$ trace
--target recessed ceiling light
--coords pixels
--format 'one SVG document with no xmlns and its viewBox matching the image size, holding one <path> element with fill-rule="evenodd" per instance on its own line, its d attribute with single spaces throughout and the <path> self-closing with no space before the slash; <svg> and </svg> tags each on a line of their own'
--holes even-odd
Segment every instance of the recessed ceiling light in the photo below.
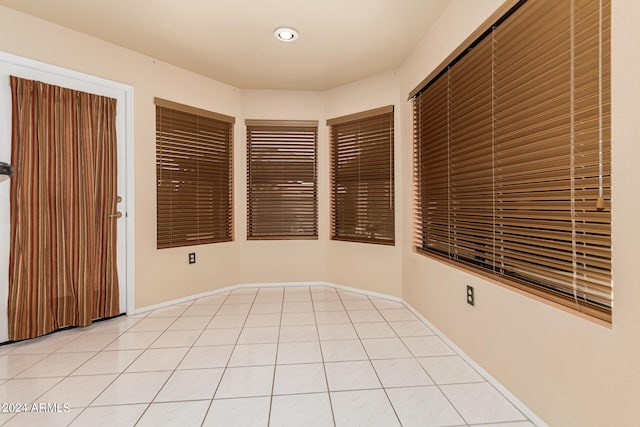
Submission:
<svg viewBox="0 0 640 427">
<path fill-rule="evenodd" d="M 275 38 L 280 41 L 285 42 L 291 42 L 297 40 L 299 36 L 298 32 L 295 29 L 286 27 L 279 27 L 273 33 Z"/>
</svg>

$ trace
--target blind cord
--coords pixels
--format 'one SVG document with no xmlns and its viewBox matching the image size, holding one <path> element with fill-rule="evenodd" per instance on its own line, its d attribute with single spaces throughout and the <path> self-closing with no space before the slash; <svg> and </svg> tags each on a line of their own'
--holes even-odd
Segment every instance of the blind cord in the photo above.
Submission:
<svg viewBox="0 0 640 427">
<path fill-rule="evenodd" d="M 603 89 L 602 78 L 602 70 L 603 66 L 602 53 L 602 31 L 603 9 L 602 0 L 599 0 L 599 23 L 598 40 L 599 76 L 598 80 L 599 84 L 599 101 L 598 106 L 599 112 L 598 114 L 599 122 L 599 198 L 597 204 L 598 209 L 604 209 L 603 190 L 603 113 L 602 109 L 603 98 L 602 93 Z"/>
<path fill-rule="evenodd" d="M 451 151 L 450 118 L 451 111 L 450 81 L 451 79 L 450 66 L 447 69 L 447 171 L 448 193 L 448 210 L 447 212 L 448 222 L 447 226 L 448 230 L 448 250 L 449 258 L 452 258 L 452 253 L 453 253 L 451 245 L 452 241 L 451 235 L 452 233 L 451 228 L 451 199 L 452 195 L 451 188 Z"/>
<path fill-rule="evenodd" d="M 395 168 L 394 167 L 394 162 L 395 158 L 393 150 L 396 144 L 392 143 L 389 146 L 389 163 L 390 169 L 389 184 L 395 182 L 394 177 Z M 395 108 L 392 112 L 391 121 L 392 124 L 389 128 L 389 141 L 395 141 L 394 136 L 395 112 Z M 389 209 L 394 209 L 395 193 L 395 185 L 390 185 L 389 188 L 390 188 Z M 394 215 L 393 221 L 395 221 L 395 217 Z M 394 231 L 395 229 L 395 222 L 394 224 Z"/>
<path fill-rule="evenodd" d="M 570 51 L 570 126 L 570 193 L 571 215 L 572 239 L 572 284 L 574 300 L 576 304 L 576 309 L 581 308 L 578 302 L 577 275 L 577 254 L 576 231 L 576 227 L 575 172 L 575 1 L 571 0 L 571 6 L 570 21 Z"/>
<path fill-rule="evenodd" d="M 492 29 L 492 46 L 491 77 L 491 124 L 492 172 L 492 217 L 493 257 L 493 267 L 495 272 L 497 267 L 496 262 L 496 243 L 497 239 L 496 226 L 496 181 L 495 142 L 495 69 L 496 45 L 495 34 L 496 28 L 495 25 Z M 501 269 L 503 264 L 501 261 Z"/>
</svg>

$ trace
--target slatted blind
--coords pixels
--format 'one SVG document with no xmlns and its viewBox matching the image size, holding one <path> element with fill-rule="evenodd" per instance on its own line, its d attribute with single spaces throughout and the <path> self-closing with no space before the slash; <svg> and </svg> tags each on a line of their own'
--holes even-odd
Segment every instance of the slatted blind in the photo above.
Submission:
<svg viewBox="0 0 640 427">
<path fill-rule="evenodd" d="M 328 120 L 327 123 L 330 127 L 331 155 L 331 198 L 332 239 L 336 240 L 391 245 L 395 244 L 394 207 L 394 127 L 393 106 L 385 107 Z"/>
<path fill-rule="evenodd" d="M 195 245 L 228 241 L 232 241 L 232 139 L 234 118 L 163 100 L 156 98 L 156 160 L 157 182 L 157 248 L 164 248 Z"/>
<path fill-rule="evenodd" d="M 246 120 L 247 130 L 247 239 L 252 240 L 304 239 L 318 239 L 317 193 L 317 121 L 290 121 Z"/>
<path fill-rule="evenodd" d="M 521 289 L 605 321 L 611 322 L 613 294 L 611 271 L 611 236 L 610 45 L 610 0 L 572 0 L 532 1 L 520 2 L 433 79 L 416 92 L 414 102 L 414 173 L 416 200 L 414 246 L 419 251 L 470 268 Z"/>
</svg>

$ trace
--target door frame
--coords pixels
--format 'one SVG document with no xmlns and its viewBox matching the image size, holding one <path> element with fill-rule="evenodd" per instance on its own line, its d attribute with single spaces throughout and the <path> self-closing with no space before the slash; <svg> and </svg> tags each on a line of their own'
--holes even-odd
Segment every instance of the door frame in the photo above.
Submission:
<svg viewBox="0 0 640 427">
<path fill-rule="evenodd" d="M 118 261 L 119 281 L 124 282 L 124 286 L 120 285 L 120 289 L 125 289 L 124 295 L 120 294 L 120 312 L 125 312 L 130 315 L 135 313 L 135 242 L 134 183 L 133 114 L 133 90 L 132 86 L 7 53 L 0 51 L 0 70 L 15 68 L 20 77 L 28 78 L 92 93 L 101 92 L 113 93 L 118 99 L 117 115 L 122 114 L 123 125 L 118 126 L 118 139 L 117 143 L 118 163 L 126 166 L 118 169 L 118 194 L 123 197 L 124 207 L 123 218 L 119 220 L 125 229 L 123 233 L 117 233 L 125 236 L 125 242 L 118 241 L 118 252 L 124 251 L 124 265 Z M 8 273 L 8 263 L 0 266 L 0 291 L 0 324 L 6 327 L 0 327 L 0 343 L 8 340 L 7 319 Z M 0 206 L 0 235 L 4 236 L 0 242 L 0 261 L 9 260 L 9 207 L 7 202 L 6 206 Z M 0 114 L 0 139 L 11 138 L 11 123 L 5 123 L 10 114 Z M 10 144 L 0 143 L 0 160 L 10 162 Z M 0 183 L 0 201 L 9 200 L 9 182 Z M 11 99 L 4 96 L 0 100 L 0 109 L 11 111 Z M 6 85 L 2 92 L 10 85 L 8 79 L 0 84 Z M 125 275 L 121 274 L 124 269 Z"/>
</svg>

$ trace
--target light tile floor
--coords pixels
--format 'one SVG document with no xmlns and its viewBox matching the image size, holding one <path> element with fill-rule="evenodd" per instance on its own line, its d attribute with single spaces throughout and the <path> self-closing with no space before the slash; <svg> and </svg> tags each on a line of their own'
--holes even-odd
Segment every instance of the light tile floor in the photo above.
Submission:
<svg viewBox="0 0 640 427">
<path fill-rule="evenodd" d="M 323 286 L 243 288 L 138 315 L 98 322 L 90 327 L 61 331 L 45 337 L 0 347 L 0 424 L 8 426 L 165 426 L 465 426 L 532 427 L 532 423 L 513 405 L 401 303 Z"/>
</svg>

